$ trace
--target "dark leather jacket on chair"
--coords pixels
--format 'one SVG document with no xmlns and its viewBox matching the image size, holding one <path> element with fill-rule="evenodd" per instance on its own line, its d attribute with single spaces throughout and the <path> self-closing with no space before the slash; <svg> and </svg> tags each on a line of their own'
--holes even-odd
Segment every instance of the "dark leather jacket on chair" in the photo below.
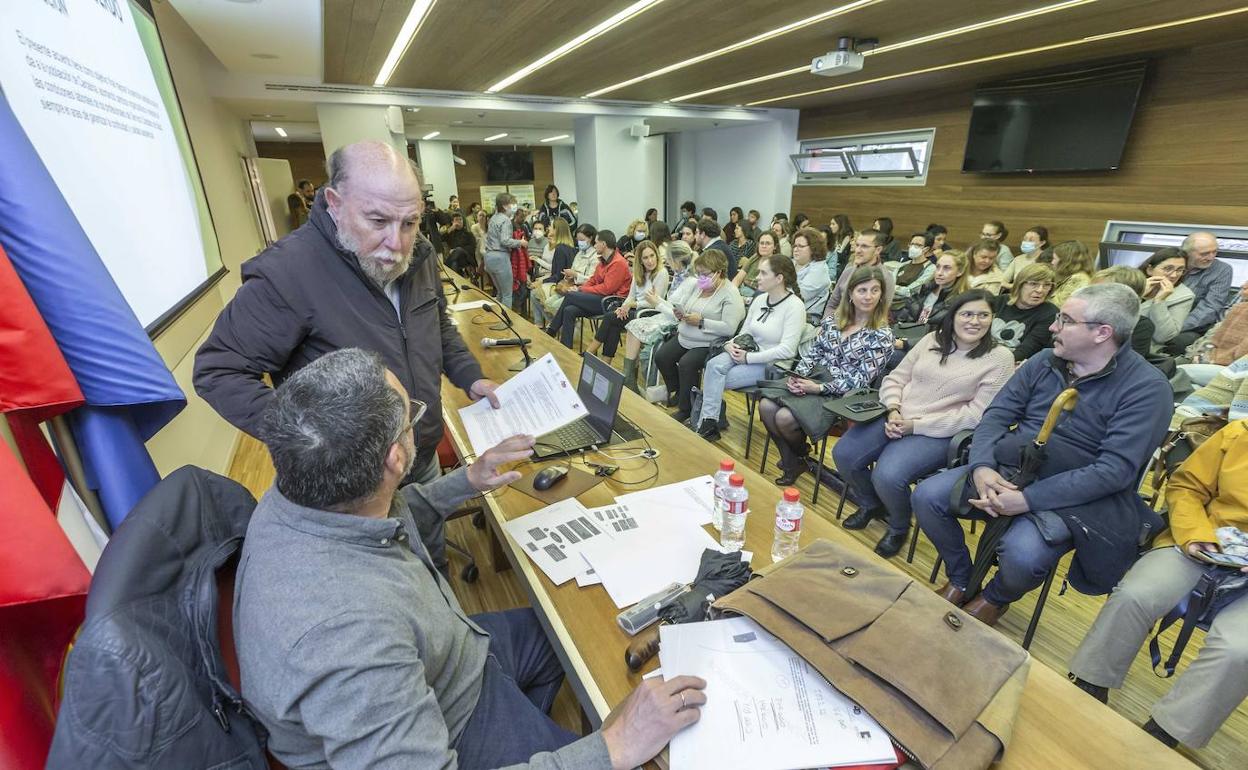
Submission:
<svg viewBox="0 0 1248 770">
<path fill-rule="evenodd" d="M 48 769 L 196 768 L 267 769 L 263 741 L 253 721 L 243 712 L 240 694 L 229 681 L 218 643 L 218 592 L 215 572 L 238 553 L 256 500 L 238 483 L 199 468 L 183 467 L 171 474 L 144 497 L 114 534 L 98 564 L 89 593 L 84 624 L 67 661 L 57 725 L 47 765 Z"/>
</svg>

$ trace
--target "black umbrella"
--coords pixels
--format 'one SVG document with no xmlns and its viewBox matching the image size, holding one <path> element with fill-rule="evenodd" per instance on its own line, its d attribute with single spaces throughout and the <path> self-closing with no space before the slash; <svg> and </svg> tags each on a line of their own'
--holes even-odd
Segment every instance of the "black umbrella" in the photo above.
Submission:
<svg viewBox="0 0 1248 770">
<path fill-rule="evenodd" d="M 626 649 L 625 659 L 630 670 L 636 671 L 658 652 L 659 646 L 658 628 L 662 625 L 705 621 L 710 603 L 717 598 L 725 596 L 748 582 L 752 574 L 749 563 L 741 559 L 740 552 L 723 553 L 713 549 L 706 549 L 702 555 L 697 575 L 686 591 L 659 609 L 659 623 L 639 633 Z"/>
</svg>

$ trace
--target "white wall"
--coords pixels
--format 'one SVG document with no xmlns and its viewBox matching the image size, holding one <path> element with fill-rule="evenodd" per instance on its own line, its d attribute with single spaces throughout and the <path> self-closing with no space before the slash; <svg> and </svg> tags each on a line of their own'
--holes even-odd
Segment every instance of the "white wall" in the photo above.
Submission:
<svg viewBox="0 0 1248 770">
<path fill-rule="evenodd" d="M 416 143 L 419 162 L 425 183 L 433 186 L 433 194 L 438 207 L 444 209 L 448 206 L 450 195 L 459 195 L 455 166 L 452 157 L 450 142 L 421 140 Z"/>
<path fill-rule="evenodd" d="M 332 104 L 322 103 L 317 105 L 317 116 L 326 158 L 336 150 L 348 144 L 368 140 L 374 140 L 389 144 L 403 157 L 407 157 L 407 141 L 404 134 L 391 132 L 387 120 L 387 106 L 358 104 Z"/>
<path fill-rule="evenodd" d="M 577 202 L 579 209 L 580 203 L 577 191 L 576 169 L 575 165 L 576 151 L 575 146 L 557 145 L 552 147 L 553 182 L 559 190 L 561 198 L 566 202 Z M 538 196 L 542 196 L 543 190 L 534 191 Z"/>
<path fill-rule="evenodd" d="M 667 135 L 667 205 L 662 218 L 670 225 L 674 225 L 679 218 L 679 207 L 685 200 L 692 200 L 697 203 L 695 132 L 678 132 Z"/>
<path fill-rule="evenodd" d="M 610 229 L 619 237 L 631 221 L 640 218 L 648 208 L 661 206 L 664 180 L 663 169 L 664 138 L 660 136 L 641 138 L 631 136 L 630 128 L 640 121 L 632 116 L 594 116 L 575 119 L 576 175 L 580 221 L 593 224 L 599 229 Z"/>
</svg>

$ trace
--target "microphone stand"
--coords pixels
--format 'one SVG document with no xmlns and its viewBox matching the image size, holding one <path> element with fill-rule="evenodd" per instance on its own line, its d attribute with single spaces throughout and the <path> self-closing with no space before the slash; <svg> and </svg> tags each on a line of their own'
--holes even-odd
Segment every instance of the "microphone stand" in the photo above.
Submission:
<svg viewBox="0 0 1248 770">
<path fill-rule="evenodd" d="M 533 363 L 527 344 L 523 341 L 523 337 L 515 330 L 511 319 L 504 307 L 499 303 L 497 312 L 492 306 L 488 304 L 482 307 L 485 311 L 500 317 L 503 322 L 497 330 L 503 330 L 510 331 L 520 343 L 520 347 L 523 355 L 523 360 L 508 368 L 510 372 L 521 372 Z"/>
<path fill-rule="evenodd" d="M 461 288 L 449 273 L 444 263 L 439 256 L 439 267 L 441 274 L 441 279 L 442 283 L 449 283 L 452 287 L 454 291 L 451 301 L 457 301 L 461 292 Z"/>
</svg>

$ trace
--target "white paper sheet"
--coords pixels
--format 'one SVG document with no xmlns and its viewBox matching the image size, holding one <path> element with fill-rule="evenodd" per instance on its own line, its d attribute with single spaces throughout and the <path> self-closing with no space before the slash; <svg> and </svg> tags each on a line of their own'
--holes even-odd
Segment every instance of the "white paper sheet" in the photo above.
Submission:
<svg viewBox="0 0 1248 770">
<path fill-rule="evenodd" d="M 503 527 L 556 586 L 585 572 L 587 566 L 580 552 L 588 543 L 611 539 L 602 519 L 593 515 L 572 497 L 507 522 Z"/>
<path fill-rule="evenodd" d="M 451 312 L 458 312 L 483 308 L 487 305 L 492 304 L 491 300 L 483 299 L 479 300 L 465 301 L 447 304 L 447 309 Z"/>
<path fill-rule="evenodd" d="M 479 455 L 508 437 L 519 434 L 541 436 L 586 415 L 587 410 L 576 390 L 559 367 L 552 354 L 548 353 L 498 387 L 495 393 L 501 405 L 495 410 L 485 398 L 461 409 L 459 413 L 474 454 Z"/>
<path fill-rule="evenodd" d="M 703 525 L 712 524 L 713 495 L 714 480 L 709 474 L 682 481 L 619 496 L 617 502 L 627 504 L 636 511 L 661 510 L 673 515 L 686 516 L 694 524 Z"/>
<path fill-rule="evenodd" d="M 660 662 L 665 678 L 691 674 L 707 680 L 706 698 L 699 721 L 676 735 L 670 745 L 670 770 L 695 770 L 730 767 L 772 770 L 896 762 L 889 736 L 875 720 L 835 689 L 798 655 L 751 620 L 743 617 L 660 627 Z"/>
</svg>

